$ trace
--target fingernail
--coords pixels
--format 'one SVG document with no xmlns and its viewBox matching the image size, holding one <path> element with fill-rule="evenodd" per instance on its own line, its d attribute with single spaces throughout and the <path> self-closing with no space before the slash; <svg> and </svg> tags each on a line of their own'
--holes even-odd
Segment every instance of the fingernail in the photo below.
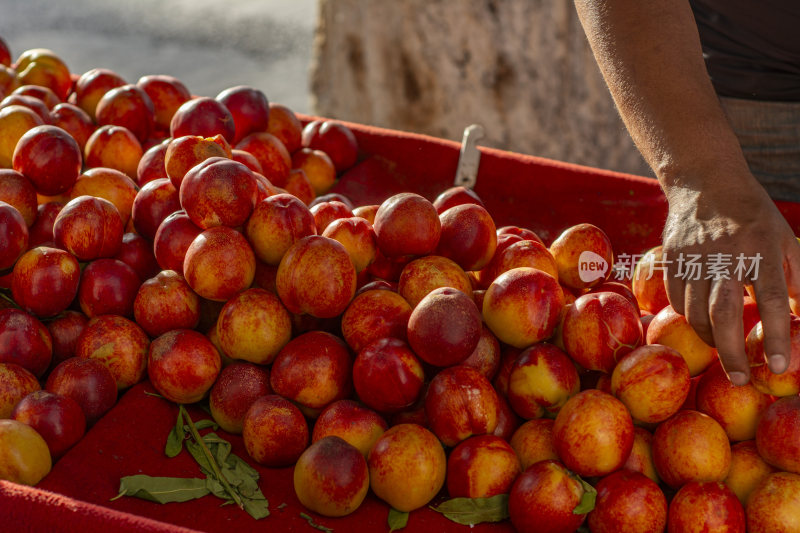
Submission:
<svg viewBox="0 0 800 533">
<path fill-rule="evenodd" d="M 786 359 L 783 355 L 779 354 L 774 354 L 769 357 L 769 364 L 770 370 L 774 373 L 781 373 L 785 371 L 787 366 Z"/>
<path fill-rule="evenodd" d="M 742 386 L 748 383 L 748 379 L 746 374 L 742 372 L 735 371 L 729 373 L 728 376 L 731 383 L 735 386 Z"/>
</svg>

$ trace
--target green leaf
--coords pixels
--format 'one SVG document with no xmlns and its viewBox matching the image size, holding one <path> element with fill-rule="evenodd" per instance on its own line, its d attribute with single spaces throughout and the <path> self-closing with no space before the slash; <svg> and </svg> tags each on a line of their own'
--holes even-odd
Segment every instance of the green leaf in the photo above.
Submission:
<svg viewBox="0 0 800 533">
<path fill-rule="evenodd" d="M 132 476 L 122 478 L 118 498 L 124 495 L 134 496 L 161 503 L 169 501 L 184 501 L 206 495 L 210 493 L 223 500 L 222 506 L 236 503 L 256 520 L 269 516 L 269 505 L 258 485 L 259 473 L 252 467 L 239 457 L 231 453 L 232 447 L 231 443 L 212 432 L 201 437 L 198 430 L 211 428 L 215 430 L 219 427 L 213 420 L 205 419 L 194 422 L 184 406 L 180 405 L 176 423 L 168 435 L 165 451 L 167 456 L 174 457 L 180 453 L 184 445 L 206 475 L 206 479 L 190 478 L 154 478 L 147 476 Z"/>
<path fill-rule="evenodd" d="M 243 497 L 244 508 L 254 519 L 258 520 L 266 517 L 270 515 L 269 508 L 269 503 L 260 492 L 260 498 L 253 498 Z"/>
<path fill-rule="evenodd" d="M 219 427 L 217 423 L 213 420 L 209 419 L 203 419 L 195 422 L 195 426 L 198 431 L 203 429 L 212 428 L 216 431 Z"/>
<path fill-rule="evenodd" d="M 202 497 L 209 494 L 205 479 L 193 478 L 153 477 L 145 475 L 135 475 L 121 478 L 118 497 L 125 495 L 163 504 L 173 502 L 184 502 Z"/>
<path fill-rule="evenodd" d="M 444 502 L 437 507 L 430 507 L 434 510 L 441 513 L 450 520 L 463 525 L 472 525 L 487 522 L 497 522 L 508 518 L 508 494 L 501 494 L 488 498 L 454 498 Z"/>
<path fill-rule="evenodd" d="M 225 500 L 230 497 L 225 488 L 222 484 L 211 475 L 206 477 L 206 486 L 211 493 L 217 497 Z"/>
<path fill-rule="evenodd" d="M 203 401 L 203 402 L 195 404 L 198 407 L 210 416 L 213 416 L 207 401 Z"/>
<path fill-rule="evenodd" d="M 185 442 L 185 446 L 195 460 L 200 466 L 205 475 L 213 474 L 213 468 L 208 458 L 205 454 L 200 444 L 191 439 L 186 441 Z"/>
<path fill-rule="evenodd" d="M 581 485 L 584 490 L 584 492 L 578 505 L 573 510 L 573 514 L 586 514 L 594 510 L 597 493 L 596 489 L 586 481 L 576 476 Z"/>
<path fill-rule="evenodd" d="M 314 522 L 313 518 L 307 514 L 304 513 L 300 513 L 300 516 L 305 519 L 306 519 L 310 526 L 321 531 L 327 532 L 329 533 L 333 532 L 333 529 L 320 525 Z"/>
<path fill-rule="evenodd" d="M 558 410 L 554 411 L 556 412 L 549 410 L 546 409 L 543 414 L 542 418 L 555 419 L 558 414 Z"/>
<path fill-rule="evenodd" d="M 249 497 L 256 497 L 260 494 L 260 490 L 258 486 L 258 473 L 250 470 L 243 467 L 244 462 L 237 462 L 235 469 L 227 468 L 223 469 L 223 473 L 232 485 L 235 485 L 240 493 L 244 496 Z"/>
<path fill-rule="evenodd" d="M 217 463 L 221 468 L 225 466 L 228 458 L 231 452 L 232 447 L 229 442 L 219 437 L 214 433 L 209 433 L 202 438 Z"/>
<path fill-rule="evenodd" d="M 409 514 L 408 512 L 399 511 L 393 508 L 390 508 L 388 516 L 388 524 L 391 532 L 405 528 L 408 522 Z"/>
<path fill-rule="evenodd" d="M 239 457 L 231 453 L 232 445 L 226 440 L 213 433 L 207 433 L 202 439 L 220 469 L 219 471 L 241 500 L 245 511 L 257 520 L 269 516 L 269 504 L 258 486 L 259 473 Z M 209 489 L 215 496 L 226 500 L 230 498 L 230 494 L 214 473 L 209 461 L 199 444 L 193 441 L 187 441 L 187 448 L 200 465 L 202 470 L 208 475 L 207 484 Z M 195 423 L 196 428 L 200 426 L 203 421 Z"/>
<path fill-rule="evenodd" d="M 170 432 L 168 436 L 165 448 L 165 454 L 171 458 L 177 456 L 182 451 L 185 438 L 185 432 L 183 415 L 183 411 L 179 409 L 177 420 L 175 425 Z"/>
<path fill-rule="evenodd" d="M 256 470 L 246 462 L 242 459 L 234 454 L 228 456 L 226 463 L 227 463 L 228 467 L 242 474 L 250 477 L 256 480 L 258 480 L 260 476 L 257 470 Z"/>
<path fill-rule="evenodd" d="M 0 299 L 4 300 L 15 308 L 17 309 L 21 308 L 19 306 L 11 296 L 6 294 L 5 291 L 0 291 Z"/>
</svg>

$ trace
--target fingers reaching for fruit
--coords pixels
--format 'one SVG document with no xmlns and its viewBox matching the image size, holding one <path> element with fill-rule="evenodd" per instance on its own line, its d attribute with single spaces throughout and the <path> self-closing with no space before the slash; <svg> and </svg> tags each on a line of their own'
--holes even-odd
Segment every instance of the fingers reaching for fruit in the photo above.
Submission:
<svg viewBox="0 0 800 533">
<path fill-rule="evenodd" d="M 700 338 L 707 344 L 715 347 L 732 383 L 743 386 L 750 379 L 751 367 L 759 365 L 760 361 L 749 361 L 745 352 L 743 315 L 744 311 L 743 293 L 745 285 L 751 285 L 764 331 L 766 362 L 772 372 L 783 373 L 790 365 L 791 353 L 789 296 L 800 292 L 800 246 L 785 220 L 764 191 L 756 188 L 743 193 L 734 189 L 720 195 L 684 190 L 671 193 L 669 215 L 665 228 L 662 260 L 667 271 L 666 284 L 669 301 L 677 312 L 684 315 Z"/>
</svg>

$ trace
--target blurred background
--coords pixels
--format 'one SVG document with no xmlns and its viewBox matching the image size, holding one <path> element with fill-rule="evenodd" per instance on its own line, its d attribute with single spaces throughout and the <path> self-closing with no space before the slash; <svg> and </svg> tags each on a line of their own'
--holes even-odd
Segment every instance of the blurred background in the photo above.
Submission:
<svg viewBox="0 0 800 533">
<path fill-rule="evenodd" d="M 269 99 L 306 113 L 460 140 L 464 128 L 472 123 L 482 123 L 488 136 L 481 144 L 538 156 L 637 174 L 650 174 L 620 121 L 587 44 L 571 0 L 392 0 L 114 0 L 0 0 L 0 33 L 16 56 L 30 48 L 50 48 L 64 59 L 71 71 L 79 74 L 97 66 L 112 69 L 134 84 L 144 74 L 169 74 L 177 77 L 196 95 L 215 96 L 225 88 L 246 84 L 261 89 Z"/>
<path fill-rule="evenodd" d="M 0 0 L 0 34 L 8 44 L 14 56 L 29 48 L 49 48 L 58 54 L 73 72 L 80 74 L 96 67 L 112 69 L 132 84 L 145 74 L 168 74 L 179 78 L 193 94 L 213 97 L 226 88 L 238 85 L 250 85 L 263 90 L 270 100 L 283 103 L 298 112 L 310 113 L 309 69 L 317 10 L 317 0 L 46 0 Z"/>
</svg>

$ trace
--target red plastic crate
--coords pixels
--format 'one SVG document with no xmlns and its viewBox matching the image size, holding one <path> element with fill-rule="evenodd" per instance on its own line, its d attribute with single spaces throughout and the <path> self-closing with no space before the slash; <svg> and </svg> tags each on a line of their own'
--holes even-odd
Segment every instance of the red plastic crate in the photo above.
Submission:
<svg viewBox="0 0 800 533">
<path fill-rule="evenodd" d="M 137 474 L 200 477 L 199 469 L 186 452 L 170 460 L 163 453 L 165 439 L 177 416 L 177 406 L 145 394 L 151 385 L 144 383 L 133 387 L 101 421 L 71 450 L 55 464 L 51 473 L 34 489 L 0 481 L 0 528 L 4 531 L 59 531 L 64 533 L 94 531 L 151 531 L 176 533 L 187 529 L 227 533 L 238 528 L 283 531 L 313 531 L 300 513 L 312 515 L 316 522 L 337 531 L 387 531 L 388 506 L 370 493 L 361 508 L 347 517 L 334 519 L 317 516 L 305 510 L 294 495 L 291 469 L 260 469 L 262 490 L 270 503 L 271 516 L 258 522 L 232 505 L 222 507 L 214 496 L 184 503 L 161 505 L 133 498 L 108 501 L 117 494 L 120 477 Z M 533 229 L 549 244 L 565 228 L 584 221 L 596 224 L 607 232 L 617 253 L 640 253 L 659 243 L 667 204 L 656 180 L 491 149 L 483 149 L 476 189 L 498 226 L 516 225 Z M 426 136 L 345 123 L 355 132 L 361 152 L 359 163 L 344 175 L 333 191 L 348 195 L 357 205 L 376 204 L 398 192 L 413 191 L 432 199 L 454 183 L 460 144 Z M 464 531 L 466 527 L 453 523 L 426 507 L 412 513 L 406 531 Z M 799 204 L 781 203 L 777 204 L 797 234 L 800 227 Z M 476 531 L 513 531 L 509 522 L 475 526 Z M 241 438 L 220 433 L 233 443 L 235 453 L 248 460 Z M 190 410 L 195 420 L 208 416 L 195 407 Z"/>
</svg>

